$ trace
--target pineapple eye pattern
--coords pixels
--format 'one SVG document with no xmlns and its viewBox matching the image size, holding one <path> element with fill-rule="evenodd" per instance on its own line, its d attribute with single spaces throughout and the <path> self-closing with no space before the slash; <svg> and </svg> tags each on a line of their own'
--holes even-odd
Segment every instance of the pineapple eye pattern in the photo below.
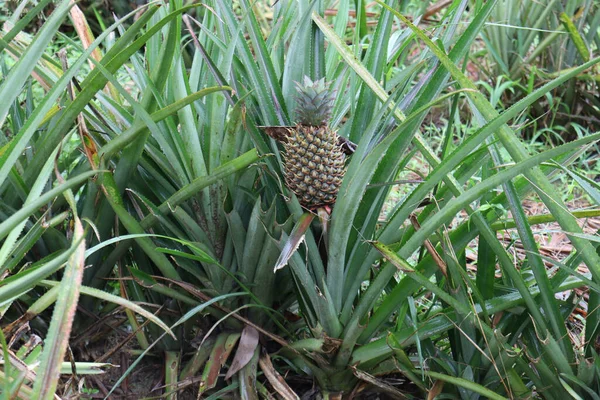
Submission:
<svg viewBox="0 0 600 400">
<path fill-rule="evenodd" d="M 307 126 L 299 123 L 292 131 L 288 140 L 284 143 L 285 155 L 284 171 L 286 186 L 295 193 L 303 207 L 311 210 L 328 205 L 332 205 L 335 201 L 345 172 L 345 155 L 338 143 L 337 134 L 326 126 Z M 320 155 L 316 155 L 316 149 L 324 150 Z"/>
<path fill-rule="evenodd" d="M 298 92 L 296 113 L 298 117 L 297 126 L 289 128 L 289 136 L 284 143 L 285 155 L 284 171 L 286 186 L 295 193 L 303 207 L 312 210 L 335 203 L 345 170 L 345 154 L 339 142 L 339 137 L 336 132 L 329 128 L 328 123 L 335 96 L 323 79 L 313 82 L 306 76 L 302 84 L 297 84 Z"/>
<path fill-rule="evenodd" d="M 297 83 L 297 125 L 292 127 L 263 127 L 267 134 L 283 144 L 284 175 L 286 186 L 295 193 L 301 205 L 310 210 L 315 210 L 321 207 L 331 206 L 335 203 L 345 171 L 346 156 L 352 154 L 356 148 L 355 144 L 339 135 L 328 126 L 335 95 L 323 79 L 313 82 L 306 76 L 301 84 Z"/>
</svg>

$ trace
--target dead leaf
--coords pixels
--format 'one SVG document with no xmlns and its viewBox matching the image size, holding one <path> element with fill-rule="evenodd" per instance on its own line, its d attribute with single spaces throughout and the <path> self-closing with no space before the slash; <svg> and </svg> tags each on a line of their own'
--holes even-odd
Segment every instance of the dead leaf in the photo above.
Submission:
<svg viewBox="0 0 600 400">
<path fill-rule="evenodd" d="M 294 127 L 282 126 L 259 126 L 260 129 L 264 130 L 267 135 L 276 140 L 282 143 L 286 143 L 290 134 L 290 130 L 294 129 Z"/>
<path fill-rule="evenodd" d="M 254 327 L 246 325 L 242 332 L 238 347 L 230 368 L 227 373 L 225 379 L 229 379 L 246 365 L 251 359 L 258 344 L 259 336 L 259 332 Z"/>
<path fill-rule="evenodd" d="M 305 234 L 314 218 L 314 214 L 310 213 L 304 213 L 300 218 L 292 230 L 288 239 L 283 248 L 274 268 L 274 272 L 284 267 L 296 251 L 305 238 Z"/>
<path fill-rule="evenodd" d="M 387 394 L 394 399 L 408 399 L 405 395 L 393 386 L 365 372 L 360 370 L 355 367 L 352 367 L 353 373 L 357 378 L 370 384 L 378 388 Z"/>
<path fill-rule="evenodd" d="M 443 388 L 444 384 L 444 382 L 440 380 L 437 380 L 431 389 L 428 394 L 427 400 L 432 400 L 440 394 Z"/>
<path fill-rule="evenodd" d="M 282 376 L 275 370 L 268 354 L 266 352 L 259 358 L 259 364 L 265 376 L 271 385 L 284 400 L 300 400 L 299 396 L 289 387 Z"/>
</svg>

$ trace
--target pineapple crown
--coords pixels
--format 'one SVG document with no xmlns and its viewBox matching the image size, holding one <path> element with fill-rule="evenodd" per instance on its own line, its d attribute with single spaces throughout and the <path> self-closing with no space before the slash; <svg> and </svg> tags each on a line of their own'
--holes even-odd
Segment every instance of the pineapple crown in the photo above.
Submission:
<svg viewBox="0 0 600 400">
<path fill-rule="evenodd" d="M 335 91 L 329 91 L 329 83 L 326 83 L 324 78 L 313 82 L 309 77 L 305 76 L 302 83 L 295 82 L 298 93 L 296 110 L 297 118 L 297 122 L 302 125 L 313 126 L 320 126 L 327 125 L 331 112 L 335 98 Z"/>
</svg>

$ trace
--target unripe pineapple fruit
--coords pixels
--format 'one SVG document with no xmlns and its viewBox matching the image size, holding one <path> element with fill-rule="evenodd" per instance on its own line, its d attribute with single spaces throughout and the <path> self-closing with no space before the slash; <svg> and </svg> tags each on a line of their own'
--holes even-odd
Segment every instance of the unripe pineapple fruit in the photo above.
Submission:
<svg viewBox="0 0 600 400">
<path fill-rule="evenodd" d="M 338 134 L 327 126 L 333 104 L 335 94 L 329 90 L 328 86 L 323 79 L 313 82 L 306 76 L 302 84 L 297 84 L 298 95 L 297 100 L 297 126 L 285 128 L 288 133 L 277 137 L 283 144 L 285 152 L 284 157 L 284 173 L 286 186 L 295 193 L 301 205 L 306 208 L 312 210 L 335 203 L 345 170 L 345 150 L 343 146 L 346 142 L 340 141 Z"/>
</svg>

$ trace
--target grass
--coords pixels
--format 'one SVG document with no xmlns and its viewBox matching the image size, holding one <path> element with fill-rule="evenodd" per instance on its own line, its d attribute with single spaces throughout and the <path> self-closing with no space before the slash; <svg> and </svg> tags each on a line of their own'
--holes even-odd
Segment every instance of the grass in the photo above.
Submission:
<svg viewBox="0 0 600 400">
<path fill-rule="evenodd" d="M 598 107 L 584 92 L 596 93 L 597 59 L 590 58 L 598 44 L 596 5 L 582 0 L 579 14 L 567 3 L 563 17 L 556 13 L 563 3 L 549 0 L 545 17 L 497 24 L 514 3 L 453 1 L 441 8 L 419 2 L 292 2 L 264 3 L 211 1 L 201 5 L 175 1 L 148 5 L 115 22 L 89 8 L 84 15 L 64 1 L 51 8 L 48 0 L 14 18 L 1 35 L 0 120 L 4 134 L 0 141 L 0 233 L 2 344 L 1 388 L 4 398 L 145 396 L 227 398 L 299 398 L 315 387 L 322 398 L 366 398 L 384 394 L 400 398 L 597 398 L 600 382 L 596 344 L 598 329 L 598 229 L 600 186 L 595 180 L 598 134 L 590 123 Z M 280 148 L 260 127 L 295 123 L 295 83 L 305 77 L 326 79 L 338 93 L 329 125 L 356 145 L 334 208 L 306 212 L 283 183 Z M 586 122 L 563 119 L 575 104 L 584 105 Z M 31 25 L 42 12 L 52 12 L 39 30 Z M 527 76 L 522 60 L 529 56 L 537 71 Z M 550 61 L 548 53 L 562 48 L 569 57 Z M 89 39 L 87 27 L 105 27 Z M 85 28 L 71 32 L 67 18 Z M 66 48 L 66 59 L 54 54 Z"/>
</svg>

